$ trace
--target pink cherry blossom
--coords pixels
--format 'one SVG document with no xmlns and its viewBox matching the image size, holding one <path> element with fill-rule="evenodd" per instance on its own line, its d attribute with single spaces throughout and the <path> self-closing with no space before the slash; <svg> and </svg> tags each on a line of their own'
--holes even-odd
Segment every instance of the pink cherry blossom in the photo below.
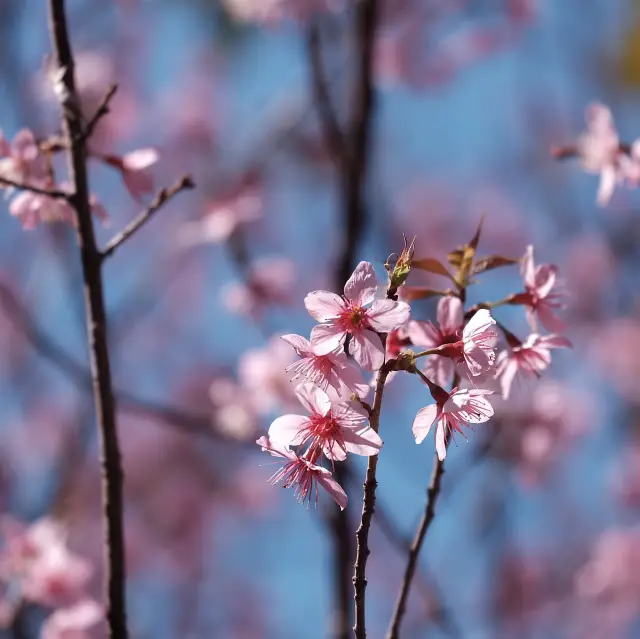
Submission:
<svg viewBox="0 0 640 639">
<path fill-rule="evenodd" d="M 247 269 L 244 281 L 228 285 L 223 292 L 223 301 L 226 307 L 232 312 L 253 317 L 259 317 L 271 304 L 286 305 L 291 302 L 291 291 L 294 282 L 295 268 L 292 262 L 287 258 L 274 256 L 260 258 L 251 263 Z"/>
<path fill-rule="evenodd" d="M 120 157 L 120 156 L 109 154 L 102 155 L 97 153 L 96 156 L 106 163 L 121 172 L 126 187 L 132 197 L 136 200 L 140 200 L 143 196 L 152 192 L 154 187 L 153 175 L 150 169 L 159 161 L 159 154 L 157 150 L 153 148 L 143 148 L 128 153 Z"/>
<path fill-rule="evenodd" d="M 0 179 L 4 177 L 17 182 L 35 185 L 40 185 L 46 177 L 44 156 L 40 152 L 35 135 L 28 129 L 21 129 L 15 136 L 11 144 L 6 140 L 0 130 Z M 3 186 L 0 181 L 0 189 Z"/>
<path fill-rule="evenodd" d="M 328 291 L 316 291 L 308 294 L 305 299 L 305 306 L 312 317 L 322 323 L 312 329 L 311 340 L 317 353 L 324 354 L 334 352 L 343 345 L 347 335 L 351 336 L 349 351 L 360 365 L 367 370 L 378 370 L 384 362 L 385 351 L 378 332 L 387 333 L 405 324 L 409 320 L 410 308 L 406 303 L 385 299 L 374 301 L 377 288 L 377 282 L 373 266 L 367 262 L 360 262 L 345 285 L 343 298 Z"/>
<path fill-rule="evenodd" d="M 571 343 L 566 337 L 556 334 L 543 336 L 533 333 L 524 342 L 513 345 L 499 354 L 496 363 L 496 377 L 499 378 L 504 399 L 508 399 L 513 382 L 519 375 L 540 376 L 551 362 L 551 349 L 558 348 L 571 348 Z"/>
<path fill-rule="evenodd" d="M 190 245 L 208 242 L 216 243 L 225 242 L 230 238 L 240 229 L 262 217 L 264 206 L 263 202 L 264 197 L 259 180 L 256 175 L 249 175 L 239 184 L 225 194 L 205 206 L 205 213 L 201 220 L 189 223 L 182 228 L 181 239 L 185 245 Z"/>
<path fill-rule="evenodd" d="M 382 442 L 379 436 L 368 424 L 368 415 L 364 408 L 356 402 L 332 402 L 326 393 L 313 384 L 302 384 L 296 392 L 301 403 L 309 412 L 310 416 L 294 415 L 285 415 L 276 419 L 269 428 L 269 440 L 281 446 L 308 446 L 308 453 L 311 459 L 315 459 L 320 450 L 332 461 L 343 461 L 348 453 L 369 456 L 378 454 L 382 446 Z"/>
<path fill-rule="evenodd" d="M 75 227 L 77 220 L 75 210 L 66 199 L 50 197 L 29 191 L 21 191 L 11 201 L 9 207 L 10 214 L 18 219 L 25 230 L 33 230 L 41 223 L 61 222 Z M 90 203 L 93 213 L 107 226 L 110 220 L 104 208 L 94 195 L 90 195 Z M 63 191 L 68 191 L 67 185 L 62 184 L 58 187 Z"/>
<path fill-rule="evenodd" d="M 440 389 L 441 393 L 437 393 L 436 402 L 419 410 L 414 420 L 412 430 L 417 444 L 421 443 L 428 434 L 432 426 L 436 422 L 435 438 L 437 455 L 441 462 L 446 458 L 446 446 L 447 436 L 456 431 L 462 433 L 462 428 L 471 424 L 484 423 L 493 415 L 493 408 L 485 396 L 490 395 L 493 391 L 483 389 L 453 390 L 450 394 Z"/>
<path fill-rule="evenodd" d="M 328 470 L 315 464 L 307 459 L 298 455 L 285 446 L 280 446 L 272 443 L 267 436 L 262 436 L 256 443 L 273 456 L 281 458 L 283 465 L 269 480 L 273 485 L 282 482 L 283 487 L 294 487 L 294 493 L 298 501 L 310 503 L 313 496 L 316 506 L 318 499 L 318 485 L 325 489 L 343 511 L 346 506 L 348 499 L 345 492 Z"/>
<path fill-rule="evenodd" d="M 250 22 L 273 23 L 288 19 L 303 19 L 309 17 L 312 13 L 324 11 L 335 11 L 344 7 L 344 0 L 222 0 L 225 7 L 239 20 Z"/>
<path fill-rule="evenodd" d="M 445 386 L 451 383 L 456 364 L 464 364 L 463 373 L 467 373 L 473 377 L 477 377 L 489 370 L 495 362 L 495 350 L 498 339 L 498 334 L 495 328 L 496 323 L 487 309 L 480 309 L 471 318 L 463 329 L 463 312 L 461 300 L 456 297 L 444 297 L 439 301 L 437 315 L 439 328 L 428 322 L 409 322 L 408 334 L 415 346 L 424 346 L 428 350 L 437 350 L 438 353 L 428 356 L 424 371 L 428 378 L 440 386 Z"/>
<path fill-rule="evenodd" d="M 292 346 L 301 359 L 288 366 L 285 370 L 294 373 L 292 381 L 298 379 L 315 384 L 326 392 L 330 386 L 340 396 L 347 397 L 352 392 L 363 398 L 367 396 L 370 389 L 359 370 L 349 361 L 344 353 L 317 354 L 314 345 L 300 335 L 288 334 L 280 338 Z"/>
<path fill-rule="evenodd" d="M 92 636 L 89 631 L 99 624 L 104 614 L 100 605 L 92 599 L 83 599 L 71 607 L 58 609 L 50 615 L 44 623 L 41 632 L 41 639 L 88 639 Z"/>
<path fill-rule="evenodd" d="M 93 571 L 89 562 L 69 550 L 66 545 L 66 531 L 59 523 L 49 518 L 44 518 L 21 530 L 19 525 L 4 526 L 6 542 L 0 564 L 3 580 L 10 582 L 16 581 L 20 583 L 22 595 L 26 600 L 43 605 L 52 607 L 70 604 L 83 595 Z"/>
<path fill-rule="evenodd" d="M 566 308 L 564 301 L 565 293 L 557 287 L 557 266 L 550 264 L 534 265 L 533 246 L 529 245 L 522 260 L 521 271 L 525 286 L 525 292 L 513 296 L 512 303 L 525 305 L 529 323 L 533 330 L 537 329 L 536 318 L 540 320 L 543 327 L 552 332 L 561 333 L 565 330 L 565 323 L 556 315 L 556 311 Z"/>
</svg>

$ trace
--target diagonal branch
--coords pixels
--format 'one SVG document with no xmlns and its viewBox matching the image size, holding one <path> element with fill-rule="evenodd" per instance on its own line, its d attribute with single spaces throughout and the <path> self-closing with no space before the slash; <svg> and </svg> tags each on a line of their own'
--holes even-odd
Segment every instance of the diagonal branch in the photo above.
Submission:
<svg viewBox="0 0 640 639">
<path fill-rule="evenodd" d="M 101 259 L 103 260 L 109 257 L 123 244 L 143 226 L 150 220 L 152 216 L 170 200 L 182 190 L 191 189 L 195 186 L 191 178 L 185 175 L 170 187 L 160 191 L 156 198 L 150 206 L 127 225 L 121 232 L 108 242 L 101 254 Z"/>
<path fill-rule="evenodd" d="M 34 185 L 20 182 L 4 177 L 0 176 L 0 188 L 5 187 L 11 187 L 56 199 L 63 199 L 70 200 L 70 195 L 68 192 L 41 187 Z"/>
<path fill-rule="evenodd" d="M 108 88 L 106 93 L 96 111 L 85 127 L 83 134 L 83 138 L 86 142 L 90 139 L 99 121 L 110 112 L 110 103 L 118 89 L 117 84 L 111 84 Z"/>
</svg>

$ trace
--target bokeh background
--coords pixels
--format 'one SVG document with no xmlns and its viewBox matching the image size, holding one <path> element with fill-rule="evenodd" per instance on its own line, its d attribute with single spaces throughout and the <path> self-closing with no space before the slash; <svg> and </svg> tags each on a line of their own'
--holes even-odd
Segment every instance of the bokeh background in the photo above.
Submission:
<svg viewBox="0 0 640 639">
<path fill-rule="evenodd" d="M 335 289 L 335 274 L 345 231 L 337 175 L 320 129 L 309 77 L 308 25 L 318 26 L 332 98 L 341 117 L 351 109 L 355 59 L 351 6 L 314 12 L 303 2 L 232 0 L 75 0 L 68 3 L 80 86 L 86 104 L 97 104 L 111 81 L 120 85 L 111 114 L 99 125 L 102 138 L 117 154 L 152 145 L 161 153 L 154 177 L 158 189 L 188 171 L 199 188 L 176 198 L 107 265 L 105 272 L 111 348 L 124 458 L 131 632 L 135 638 L 312 639 L 331 636 L 336 587 L 329 499 L 307 510 L 290 493 L 266 483 L 275 468 L 254 443 L 274 417 L 297 406 L 284 368 L 295 357 L 277 335 L 309 332 L 314 323 L 303 307 L 304 294 L 319 288 Z M 538 261 L 556 263 L 572 297 L 566 317 L 574 350 L 558 352 L 544 379 L 519 389 L 490 423 L 479 426 L 450 450 L 437 516 L 425 545 L 405 627 L 405 637 L 569 637 L 597 639 L 640 636 L 640 314 L 638 295 L 640 204 L 637 193 L 620 190 L 606 209 L 595 205 L 597 178 L 583 173 L 576 161 L 554 162 L 548 148 L 573 141 L 584 128 L 584 106 L 596 99 L 611 107 L 622 139 L 631 142 L 640 132 L 640 5 L 629 0 L 386 0 L 376 40 L 376 105 L 367 179 L 365 227 L 350 258 L 374 263 L 383 277 L 386 256 L 402 248 L 402 234 L 417 236 L 417 255 L 441 258 L 472 237 L 482 213 L 487 213 L 479 253 L 519 256 L 533 243 Z M 101 553 L 100 492 L 95 421 L 89 385 L 81 277 L 73 230 L 61 224 L 25 231 L 1 203 L 0 235 L 0 509 L 26 523 L 51 514 L 68 525 L 70 547 L 96 565 L 91 588 L 99 598 Z M 369 568 L 369 636 L 384 636 L 433 464 L 433 441 L 416 446 L 410 431 L 414 414 L 430 397 L 416 380 L 399 376 L 389 385 L 382 416 L 378 498 Z M 0 126 L 7 137 L 27 126 L 41 139 L 59 130 L 59 111 L 43 70 L 50 50 L 44 0 L 0 0 Z M 96 162 L 90 168 L 91 185 L 112 218 L 111 228 L 97 228 L 102 243 L 141 210 L 114 172 Z M 470 302 L 499 299 L 522 288 L 517 267 L 485 274 L 470 292 Z M 354 529 L 359 516 L 364 463 L 350 462 L 348 520 Z M 4 636 L 37 637 L 44 612 L 30 607 Z M 505 307 L 494 314 L 522 339 L 529 332 L 521 308 Z M 416 303 L 414 318 L 433 319 L 434 302 Z M 438 284 L 434 275 L 416 274 L 411 283 Z"/>
</svg>

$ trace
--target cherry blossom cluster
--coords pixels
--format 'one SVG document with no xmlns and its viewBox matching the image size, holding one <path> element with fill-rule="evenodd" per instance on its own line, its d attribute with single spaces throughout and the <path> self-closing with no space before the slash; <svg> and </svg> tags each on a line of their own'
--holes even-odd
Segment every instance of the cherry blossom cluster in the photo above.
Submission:
<svg viewBox="0 0 640 639">
<path fill-rule="evenodd" d="M 317 486 L 324 488 L 343 509 L 348 496 L 323 464 L 325 459 L 332 468 L 346 459 L 348 453 L 368 456 L 377 455 L 383 446 L 378 431 L 379 414 L 366 401 L 372 385 L 365 383 L 362 371 L 375 373 L 373 384 L 378 394 L 396 372 L 418 374 L 427 387 L 434 402 L 419 410 L 413 422 L 413 436 L 419 445 L 433 429 L 438 460 L 444 461 L 449 439 L 467 427 L 488 421 L 495 412 L 488 398 L 496 393 L 508 400 L 514 381 L 521 377 L 539 377 L 551 362 L 551 350 L 572 345 L 562 334 L 564 325 L 556 313 L 565 307 L 564 294 L 557 281 L 557 267 L 549 264 L 536 265 L 531 245 L 520 260 L 495 255 L 476 260 L 475 254 L 480 230 L 473 241 L 448 256 L 454 272 L 435 259 L 414 260 L 414 245 L 405 248 L 394 264 L 386 263 L 389 279 L 385 297 L 381 297 L 373 265 L 361 261 L 345 285 L 343 296 L 326 291 L 309 292 L 304 301 L 308 313 L 319 323 L 312 329 L 309 340 L 299 335 L 285 335 L 281 338 L 293 348 L 299 359 L 285 369 L 296 384 L 295 395 L 308 414 L 286 414 L 273 421 L 267 434 L 256 441 L 264 450 L 281 459 L 283 465 L 270 480 L 292 488 L 300 501 L 317 500 Z M 489 302 L 464 310 L 467 289 L 474 281 L 472 277 L 488 270 L 520 262 L 524 289 L 497 302 Z M 491 310 L 506 304 L 523 306 L 533 332 L 523 342 L 494 319 Z M 405 282 L 412 268 L 422 269 L 449 278 L 456 288 L 444 291 L 407 286 Z M 411 318 L 410 301 L 439 294 L 436 324 Z M 500 332 L 504 335 L 505 347 L 499 350 Z M 540 334 L 538 324 L 553 333 Z"/>
<path fill-rule="evenodd" d="M 54 140 L 38 141 L 30 129 L 21 129 L 10 142 L 0 130 L 0 187 L 8 190 L 13 197 L 9 205 L 9 212 L 20 221 L 24 229 L 34 229 L 42 222 L 62 222 L 76 226 L 76 213 L 70 201 L 71 189 L 67 182 L 56 180 L 54 168 L 54 156 L 61 146 Z M 90 152 L 90 156 L 115 169 L 121 174 L 125 185 L 132 197 L 137 200 L 153 190 L 153 176 L 150 169 L 157 163 L 159 156 L 155 149 L 145 148 L 120 156 L 95 149 Z M 105 223 L 110 222 L 107 213 L 96 197 L 91 195 L 92 212 Z"/>
<path fill-rule="evenodd" d="M 6 594 L 0 612 L 0 627 L 8 628 L 23 605 L 32 604 L 40 606 L 50 612 L 42 628 L 40 636 L 44 639 L 62 639 L 70 637 L 85 637 L 90 629 L 98 625 L 104 616 L 102 608 L 87 592 L 94 571 L 89 562 L 68 549 L 66 542 L 66 531 L 62 524 L 50 518 L 43 518 L 28 526 L 8 518 L 2 520 L 3 544 L 0 553 L 0 579 Z"/>
<path fill-rule="evenodd" d="M 597 201 L 600 206 L 605 206 L 610 202 L 616 187 L 623 185 L 631 189 L 637 188 L 640 183 L 640 137 L 630 144 L 622 143 L 615 127 L 611 111 L 602 103 L 592 103 L 587 106 L 585 114 L 588 129 L 578 137 L 575 145 L 552 148 L 551 153 L 556 158 L 578 157 L 584 172 L 591 174 L 599 174 L 600 180 L 597 196 Z"/>
</svg>

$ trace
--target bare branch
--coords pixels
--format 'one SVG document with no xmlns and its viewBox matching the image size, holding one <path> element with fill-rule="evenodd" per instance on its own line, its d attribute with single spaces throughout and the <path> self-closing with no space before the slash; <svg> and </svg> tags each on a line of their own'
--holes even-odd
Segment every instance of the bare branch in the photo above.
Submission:
<svg viewBox="0 0 640 639">
<path fill-rule="evenodd" d="M 89 140 L 100 120 L 110 112 L 110 103 L 118 89 L 117 84 L 111 84 L 108 88 L 101 102 L 93 116 L 88 122 L 83 133 L 83 139 L 85 142 Z"/>
<path fill-rule="evenodd" d="M 76 234 L 80 252 L 84 285 L 89 350 L 91 355 L 91 368 L 100 442 L 100 460 L 102 472 L 102 512 L 105 531 L 105 595 L 106 619 L 111 639 L 128 639 L 125 590 L 126 572 L 124 529 L 123 477 L 107 339 L 107 321 L 104 300 L 101 267 L 101 255 L 96 245 L 91 209 L 86 166 L 87 155 L 79 97 L 75 87 L 74 61 L 69 39 L 64 0 L 49 0 L 50 30 L 57 66 L 57 95 L 60 102 L 63 136 L 66 142 L 70 181 L 73 187 L 73 194 L 69 200 L 78 214 Z"/>
<path fill-rule="evenodd" d="M 11 187 L 56 199 L 61 199 L 70 200 L 70 193 L 63 191 L 38 187 L 30 184 L 18 182 L 5 177 L 0 176 L 0 187 Z"/>
<path fill-rule="evenodd" d="M 187 189 L 191 189 L 195 186 L 191 178 L 185 175 L 169 188 L 162 189 L 152 204 L 144 211 L 140 214 L 117 235 L 109 242 L 101 254 L 101 259 L 103 260 L 109 257 L 136 232 L 149 221 L 152 216 L 170 200 L 181 191 Z"/>
</svg>

